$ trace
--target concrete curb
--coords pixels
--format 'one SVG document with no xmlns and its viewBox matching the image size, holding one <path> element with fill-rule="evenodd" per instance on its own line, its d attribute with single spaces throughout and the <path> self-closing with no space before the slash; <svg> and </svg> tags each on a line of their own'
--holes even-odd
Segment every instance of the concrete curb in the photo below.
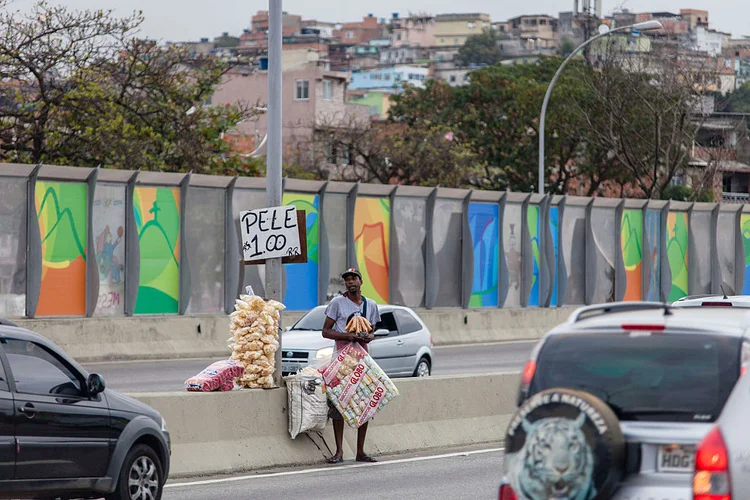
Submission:
<svg viewBox="0 0 750 500">
<path fill-rule="evenodd" d="M 230 474 L 270 468 L 323 464 L 334 448 L 330 421 L 323 435 L 300 435 L 293 441 L 288 434 L 287 397 L 285 389 L 207 393 L 132 394 L 138 399 L 158 410 L 166 420 L 172 437 L 172 465 L 170 478 L 184 478 L 220 474 Z M 501 442 L 515 406 L 519 373 L 508 373 L 395 380 L 401 396 L 392 401 L 372 422 L 368 430 L 367 451 L 374 455 L 388 455 Z M 345 431 L 345 456 L 353 456 L 356 444 L 356 432 L 348 426 Z"/>
</svg>

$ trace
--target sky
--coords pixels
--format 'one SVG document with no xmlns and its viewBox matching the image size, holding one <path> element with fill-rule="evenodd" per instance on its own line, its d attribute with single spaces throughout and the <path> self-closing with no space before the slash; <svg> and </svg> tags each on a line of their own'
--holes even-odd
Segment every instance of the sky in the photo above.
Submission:
<svg viewBox="0 0 750 500">
<path fill-rule="evenodd" d="M 116 14 L 125 16 L 136 10 L 142 10 L 145 18 L 141 33 L 148 38 L 171 42 L 197 40 L 204 37 L 212 38 L 226 32 L 236 36 L 249 26 L 252 15 L 259 10 L 268 10 L 268 0 L 66 0 L 47 0 L 52 5 L 63 4 L 72 9 L 113 9 Z M 283 0 L 283 7 L 285 11 L 321 21 L 334 22 L 357 21 L 370 13 L 379 18 L 389 18 L 393 12 L 405 17 L 410 12 L 435 14 L 457 12 L 480 12 L 490 14 L 493 21 L 502 21 L 523 14 L 547 14 L 557 16 L 560 11 L 572 11 L 574 0 L 527 0 L 520 2 L 513 0 L 412 0 L 379 0 L 372 2 L 337 0 Z M 746 0 L 723 0 L 719 2 L 706 0 L 603 0 L 602 12 L 605 16 L 621 6 L 635 12 L 679 12 L 679 8 L 708 9 L 710 27 L 730 33 L 736 38 L 750 34 L 750 2 Z M 36 0 L 11 0 L 11 10 L 28 11 Z"/>
</svg>

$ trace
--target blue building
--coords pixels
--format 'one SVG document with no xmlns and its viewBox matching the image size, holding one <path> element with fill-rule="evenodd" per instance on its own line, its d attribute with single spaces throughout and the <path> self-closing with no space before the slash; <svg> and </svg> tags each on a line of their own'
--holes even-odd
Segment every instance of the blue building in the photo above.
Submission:
<svg viewBox="0 0 750 500">
<path fill-rule="evenodd" d="M 392 89 L 397 92 L 402 89 L 405 82 L 420 88 L 424 88 L 424 82 L 429 78 L 429 71 L 426 67 L 402 65 L 398 66 L 352 73 L 351 81 L 348 87 L 352 90 Z"/>
</svg>

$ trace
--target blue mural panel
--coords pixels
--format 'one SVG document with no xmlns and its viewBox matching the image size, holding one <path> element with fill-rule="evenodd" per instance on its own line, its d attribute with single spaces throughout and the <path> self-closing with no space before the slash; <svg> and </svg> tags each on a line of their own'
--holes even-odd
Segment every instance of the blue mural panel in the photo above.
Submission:
<svg viewBox="0 0 750 500">
<path fill-rule="evenodd" d="M 303 264 L 286 264 L 286 292 L 283 302 L 290 311 L 305 311 L 318 306 L 319 242 L 319 195 L 308 194 L 285 193 L 283 199 L 284 205 L 293 205 L 299 210 L 305 210 L 306 214 L 307 248 L 308 262 Z"/>
<path fill-rule="evenodd" d="M 552 284 L 552 293 L 550 306 L 553 307 L 558 305 L 558 269 L 559 247 L 559 212 L 558 207 L 550 207 L 549 214 L 549 221 L 553 247 L 554 249 L 554 261 L 550 264 L 554 266 L 554 276 Z"/>
<path fill-rule="evenodd" d="M 494 204 L 470 203 L 468 217 L 472 239 L 474 259 L 474 275 L 470 307 L 496 307 L 500 304 L 498 300 L 499 248 L 499 228 L 498 224 L 499 214 L 498 206 Z"/>
</svg>

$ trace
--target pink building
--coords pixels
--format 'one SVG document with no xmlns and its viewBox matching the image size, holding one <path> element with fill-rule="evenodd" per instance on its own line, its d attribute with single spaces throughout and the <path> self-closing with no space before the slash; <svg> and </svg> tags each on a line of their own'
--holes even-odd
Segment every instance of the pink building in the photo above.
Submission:
<svg viewBox="0 0 750 500">
<path fill-rule="evenodd" d="M 312 148 L 316 141 L 316 133 L 324 127 L 336 123 L 347 123 L 352 119 L 361 119 L 369 122 L 369 110 L 367 106 L 348 103 L 346 95 L 349 78 L 348 73 L 330 71 L 316 63 L 297 65 L 283 72 L 282 109 L 284 153 L 284 162 L 288 164 L 299 162 L 299 156 Z M 211 105 L 219 105 L 240 102 L 265 106 L 267 99 L 267 72 L 239 67 L 229 72 L 213 94 Z M 247 143 L 260 144 L 266 134 L 266 118 L 263 114 L 257 121 L 239 123 L 237 127 L 239 134 L 253 138 Z"/>
<path fill-rule="evenodd" d="M 421 17 L 395 18 L 390 21 L 393 29 L 391 35 L 391 45 L 394 47 L 402 47 L 406 46 L 417 47 L 431 47 L 435 45 L 435 19 L 431 16 L 425 16 Z"/>
</svg>

